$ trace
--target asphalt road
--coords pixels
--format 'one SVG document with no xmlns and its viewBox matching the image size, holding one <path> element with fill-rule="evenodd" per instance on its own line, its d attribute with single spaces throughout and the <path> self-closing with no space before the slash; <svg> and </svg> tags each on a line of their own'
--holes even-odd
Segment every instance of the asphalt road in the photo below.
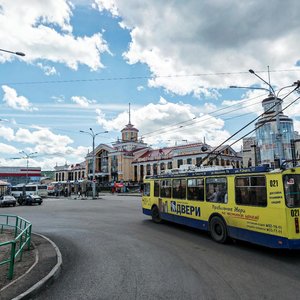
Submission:
<svg viewBox="0 0 300 300">
<path fill-rule="evenodd" d="M 181 299 L 298 299 L 300 294 L 300 252 L 284 252 L 272 250 L 242 242 L 220 245 L 212 241 L 207 233 L 172 224 L 155 224 L 141 212 L 140 197 L 116 196 L 107 195 L 100 200 L 84 200 L 46 199 L 42 206 L 29 206 L 1 209 L 2 213 L 15 213 L 33 222 L 33 231 L 44 234 L 53 240 L 60 248 L 63 258 L 63 270 L 58 280 L 36 299 Z"/>
</svg>

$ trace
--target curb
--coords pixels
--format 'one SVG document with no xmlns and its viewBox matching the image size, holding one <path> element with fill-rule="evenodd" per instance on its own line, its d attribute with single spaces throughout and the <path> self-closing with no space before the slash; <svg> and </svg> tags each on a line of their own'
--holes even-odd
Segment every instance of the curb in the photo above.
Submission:
<svg viewBox="0 0 300 300">
<path fill-rule="evenodd" d="M 13 300 L 28 299 L 33 296 L 37 294 L 40 291 L 48 284 L 55 280 L 59 275 L 61 271 L 62 263 L 62 256 L 60 251 L 56 244 L 51 240 L 45 236 L 41 234 L 36 233 L 32 233 L 34 234 L 41 237 L 51 243 L 54 248 L 56 252 L 57 258 L 57 262 L 56 264 L 50 272 L 50 273 L 43 278 L 26 291 L 11 300 Z"/>
</svg>

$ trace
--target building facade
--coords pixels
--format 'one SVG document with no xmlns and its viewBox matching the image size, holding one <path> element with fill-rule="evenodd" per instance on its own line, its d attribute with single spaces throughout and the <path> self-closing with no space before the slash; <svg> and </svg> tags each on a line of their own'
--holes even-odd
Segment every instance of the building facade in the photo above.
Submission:
<svg viewBox="0 0 300 300">
<path fill-rule="evenodd" d="M 55 181 L 58 182 L 72 182 L 82 180 L 84 180 L 86 176 L 86 164 L 87 163 L 83 162 L 82 163 L 72 164 L 66 164 L 62 166 L 56 166 L 54 167 L 55 171 Z"/>
<path fill-rule="evenodd" d="M 242 167 L 242 157 L 229 146 L 224 146 L 220 149 L 216 149 L 204 143 L 195 143 L 159 149 L 152 149 L 138 137 L 139 130 L 131 124 L 129 115 L 129 122 L 121 131 L 121 139 L 119 139 L 111 145 L 100 144 L 91 152 L 87 154 L 85 163 L 80 163 L 77 170 L 77 165 L 55 166 L 56 183 L 68 181 L 84 180 L 90 183 L 93 179 L 93 174 L 95 173 L 96 186 L 111 186 L 113 182 L 140 183 L 145 175 L 156 175 L 171 169 L 178 168 L 183 165 L 193 165 L 198 166 L 205 165 Z M 95 171 L 93 168 L 93 161 L 95 157 Z"/>
<path fill-rule="evenodd" d="M 109 146 L 105 144 L 101 144 L 95 148 L 95 154 L 89 153 L 86 158 L 87 174 L 87 179 L 92 180 L 93 176 L 93 155 L 95 155 L 95 179 L 98 184 L 103 185 L 115 182 L 133 182 L 135 183 L 142 182 L 145 175 L 156 175 L 171 169 L 178 168 L 182 165 L 193 165 L 198 166 L 208 164 L 212 165 L 242 167 L 242 157 L 237 154 L 230 146 L 224 146 L 216 152 L 211 146 L 201 143 L 196 143 L 158 149 L 152 149 L 138 137 L 139 130 L 132 125 L 129 117 L 129 123 L 121 130 L 122 138 L 113 143 Z M 208 152 L 212 154 L 207 158 Z"/>
<path fill-rule="evenodd" d="M 283 155 L 282 160 L 290 160 L 293 158 L 292 153 L 292 143 L 294 139 L 294 135 L 293 120 L 286 116 L 282 112 L 282 100 L 278 98 L 277 99 L 272 95 L 267 96 L 269 97 L 262 101 L 262 105 L 264 110 L 264 114 L 259 119 L 255 125 L 256 131 L 256 145 L 258 149 L 260 157 L 260 164 L 268 164 L 272 167 L 276 166 L 276 162 L 280 157 L 280 147 L 282 147 L 282 153 Z M 278 110 L 279 114 L 277 117 L 279 124 L 279 128 L 280 136 L 277 132 L 276 111 L 276 100 L 279 101 L 279 108 Z"/>
<path fill-rule="evenodd" d="M 24 184 L 32 182 L 40 182 L 41 174 L 41 168 L 39 167 L 0 167 L 0 180 L 10 183 L 11 185 Z"/>
<path fill-rule="evenodd" d="M 152 149 L 148 148 L 145 152 L 140 155 L 137 155 L 132 163 L 133 171 L 133 180 L 138 182 L 142 181 L 145 175 L 159 175 L 169 170 L 179 168 L 184 165 L 193 165 L 199 167 L 202 165 L 223 166 L 230 166 L 238 168 L 242 166 L 242 157 L 237 154 L 230 146 L 224 146 L 220 149 L 215 149 L 207 144 L 199 143 L 193 143 L 179 146 L 169 147 L 158 149 Z"/>
<path fill-rule="evenodd" d="M 129 123 L 121 130 L 122 138 L 113 143 L 112 146 L 101 144 L 95 148 L 95 153 L 89 153 L 86 158 L 87 174 L 87 178 L 91 180 L 93 177 L 93 155 L 95 155 L 95 178 L 97 183 L 102 184 L 106 184 L 110 182 L 128 182 L 133 180 L 133 176 L 132 163 L 136 156 L 146 151 L 149 147 L 140 139 L 138 139 L 138 130 L 133 126 L 129 119 Z"/>
<path fill-rule="evenodd" d="M 248 137 L 243 139 L 242 157 L 243 161 L 243 166 L 246 167 L 255 166 L 259 164 L 260 164 L 260 154 L 258 150 L 259 150 L 257 146 L 256 139 L 255 137 Z"/>
</svg>

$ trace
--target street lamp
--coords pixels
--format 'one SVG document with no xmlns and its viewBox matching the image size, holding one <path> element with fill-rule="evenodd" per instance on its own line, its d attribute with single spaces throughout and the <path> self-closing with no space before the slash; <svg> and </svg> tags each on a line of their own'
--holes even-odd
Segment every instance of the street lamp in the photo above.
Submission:
<svg viewBox="0 0 300 300">
<path fill-rule="evenodd" d="M 37 152 L 33 152 L 28 154 L 24 151 L 23 150 L 19 153 L 22 154 L 24 154 L 26 159 L 26 184 L 28 184 L 28 171 L 29 159 L 34 157 L 35 154 L 37 154 Z"/>
<path fill-rule="evenodd" d="M 0 51 L 8 53 L 13 54 L 20 56 L 25 56 L 25 53 L 17 51 L 17 52 L 7 50 L 3 49 L 0 49 Z"/>
<path fill-rule="evenodd" d="M 230 88 L 234 88 L 241 89 L 239 88 L 246 89 L 260 90 L 264 90 L 269 92 L 269 89 L 264 88 L 260 87 L 252 87 L 238 86 L 232 85 L 228 87 Z"/>
<path fill-rule="evenodd" d="M 271 94 L 274 98 L 276 106 L 275 115 L 276 113 L 276 147 L 278 152 L 279 166 L 281 165 L 283 158 L 284 160 L 284 155 L 282 145 L 282 136 L 280 126 L 280 120 L 279 111 L 280 101 L 273 88 L 270 83 L 269 83 L 257 74 L 256 74 L 254 70 L 250 69 L 249 72 L 254 75 L 270 87 L 269 88 L 270 96 Z"/>
<path fill-rule="evenodd" d="M 29 159 L 35 157 L 34 155 L 38 153 L 37 152 L 27 153 L 26 152 L 22 150 L 22 151 L 19 152 L 19 153 L 24 155 L 24 157 L 15 157 L 10 159 L 26 159 L 26 183 L 24 184 L 28 184 L 28 171 Z"/>
<path fill-rule="evenodd" d="M 85 133 L 90 135 L 92 137 L 93 161 L 93 177 L 92 186 L 93 198 L 97 197 L 96 196 L 96 192 L 95 175 L 95 137 L 100 134 L 107 133 L 109 132 L 107 131 L 95 133 L 94 132 L 92 128 L 90 128 L 90 132 L 88 131 L 86 131 L 80 130 L 81 133 Z"/>
</svg>

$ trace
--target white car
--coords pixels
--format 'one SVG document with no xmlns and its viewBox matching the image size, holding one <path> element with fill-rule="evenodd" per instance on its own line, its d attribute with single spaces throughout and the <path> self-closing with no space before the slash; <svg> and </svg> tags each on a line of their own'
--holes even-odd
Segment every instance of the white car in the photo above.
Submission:
<svg viewBox="0 0 300 300">
<path fill-rule="evenodd" d="M 0 198 L 0 206 L 8 206 L 13 205 L 11 206 L 16 206 L 16 200 L 14 196 L 6 195 L 2 196 Z"/>
</svg>

